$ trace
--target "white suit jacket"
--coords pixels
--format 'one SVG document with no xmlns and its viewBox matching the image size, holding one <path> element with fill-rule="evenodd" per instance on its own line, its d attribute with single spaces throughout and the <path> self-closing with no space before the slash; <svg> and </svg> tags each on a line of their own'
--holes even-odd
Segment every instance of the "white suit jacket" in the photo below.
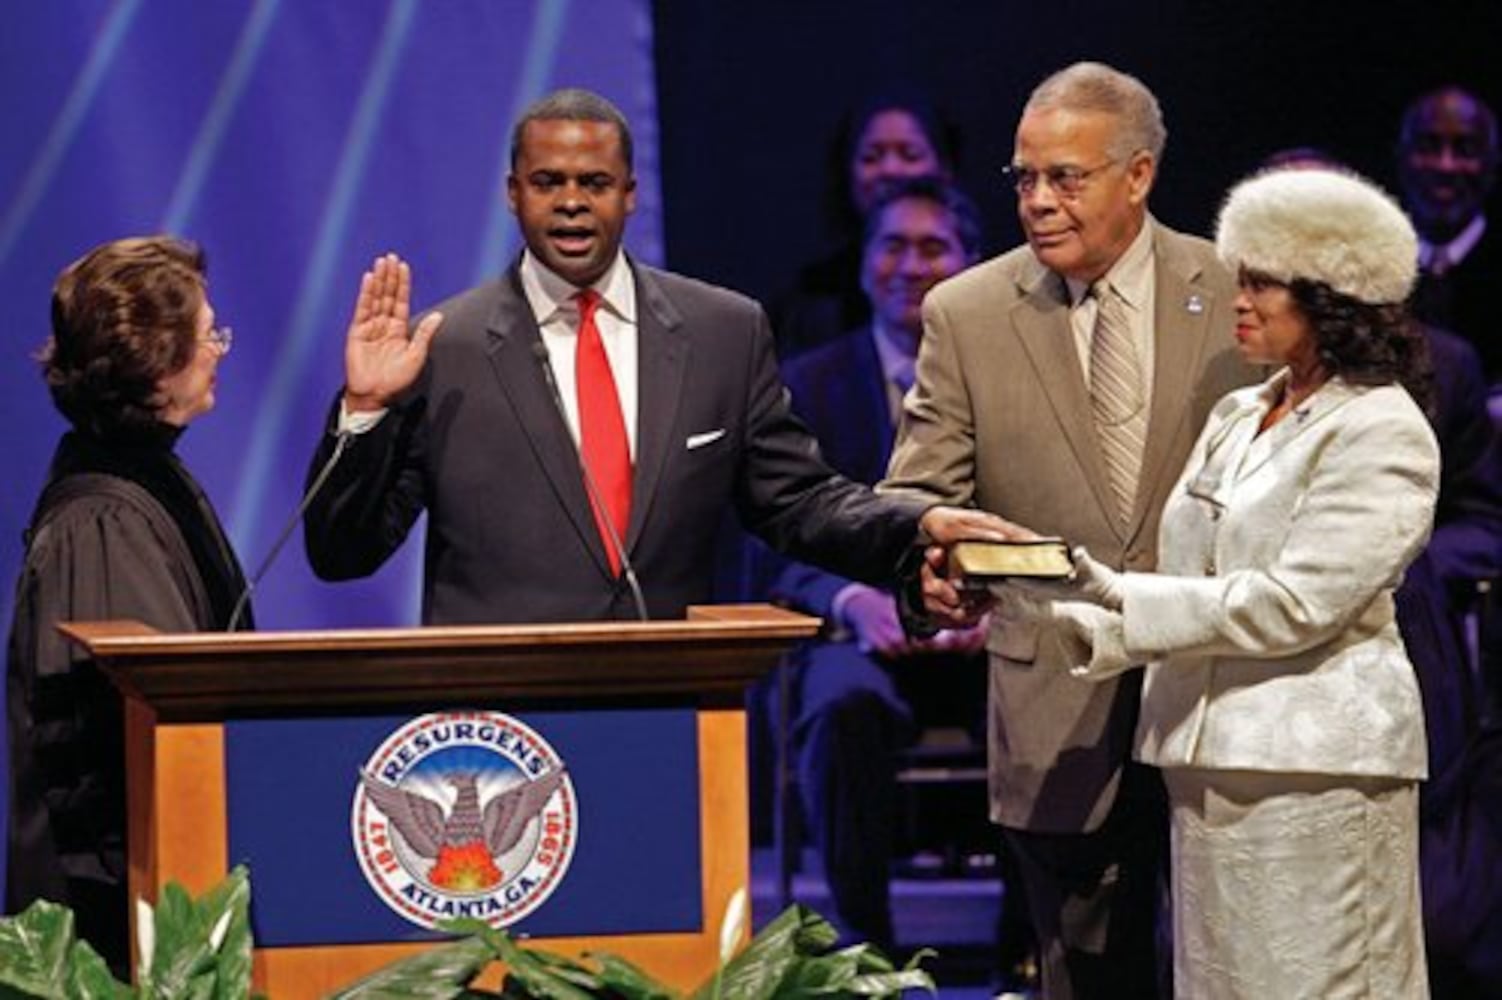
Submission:
<svg viewBox="0 0 1502 1000">
<path fill-rule="evenodd" d="M 1439 449 L 1426 418 L 1404 389 L 1396 386 L 1358 387 L 1333 378 L 1294 412 L 1260 435 L 1256 431 L 1287 372 L 1281 372 L 1265 385 L 1232 392 L 1216 406 L 1162 515 L 1157 574 L 1124 574 L 1124 611 L 1098 624 L 1093 667 L 1114 656 L 1120 663 L 1149 661 L 1137 734 L 1137 758 L 1158 766 L 1424 778 L 1426 772 L 1424 723 L 1416 678 L 1394 622 L 1392 593 L 1430 533 L 1439 477 Z"/>
</svg>

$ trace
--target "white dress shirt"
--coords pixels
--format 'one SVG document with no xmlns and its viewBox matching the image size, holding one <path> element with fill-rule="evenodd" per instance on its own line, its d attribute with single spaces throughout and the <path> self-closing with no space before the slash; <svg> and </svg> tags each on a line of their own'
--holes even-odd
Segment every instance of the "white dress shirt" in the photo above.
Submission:
<svg viewBox="0 0 1502 1000">
<path fill-rule="evenodd" d="M 519 265 L 522 288 L 538 325 L 561 396 L 567 424 L 575 441 L 579 443 L 579 410 L 575 382 L 575 356 L 580 318 L 576 296 L 580 290 L 543 266 L 528 250 Z M 602 297 L 595 318 L 615 382 L 633 461 L 637 451 L 638 350 L 636 297 L 633 276 L 623 253 L 619 253 L 604 275 L 590 286 Z"/>
<path fill-rule="evenodd" d="M 895 428 L 899 420 L 906 392 L 913 385 L 916 353 L 909 351 L 916 343 L 901 332 L 888 329 L 877 317 L 872 324 L 871 332 L 881 369 L 892 421 Z"/>
<path fill-rule="evenodd" d="M 1486 220 L 1484 215 L 1478 213 L 1463 230 L 1447 243 L 1439 244 L 1431 243 L 1420 236 L 1418 262 L 1420 269 L 1426 272 L 1434 272 L 1440 259 L 1444 261 L 1444 267 L 1440 270 L 1446 270 L 1460 264 L 1482 238 L 1486 228 Z"/>
<path fill-rule="evenodd" d="M 579 441 L 579 411 L 575 381 L 575 354 L 579 324 L 578 289 L 542 265 L 528 250 L 524 252 L 519 269 L 523 292 L 537 322 L 561 398 L 565 418 L 576 445 Z M 604 275 L 591 286 L 602 298 L 595 316 L 615 383 L 627 434 L 629 451 L 634 462 L 636 453 L 638 381 L 638 348 L 634 276 L 621 252 Z M 386 414 L 386 409 L 351 413 L 341 401 L 339 432 L 362 434 L 375 427 Z"/>
</svg>

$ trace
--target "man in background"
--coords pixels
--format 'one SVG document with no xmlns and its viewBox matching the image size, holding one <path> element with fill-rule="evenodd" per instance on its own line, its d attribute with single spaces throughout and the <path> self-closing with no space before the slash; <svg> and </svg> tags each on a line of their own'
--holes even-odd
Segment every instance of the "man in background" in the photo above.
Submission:
<svg viewBox="0 0 1502 1000">
<path fill-rule="evenodd" d="M 1398 170 L 1404 202 L 1420 238 L 1420 279 L 1413 298 L 1414 315 L 1427 323 L 1459 333 L 1471 342 L 1481 356 L 1488 381 L 1495 384 L 1502 380 L 1502 322 L 1496 310 L 1495 292 L 1502 279 L 1502 238 L 1488 224 L 1484 206 L 1495 182 L 1499 161 L 1498 127 L 1495 112 L 1476 96 L 1458 86 L 1446 86 L 1417 97 L 1403 115 L 1398 148 Z"/>
<path fill-rule="evenodd" d="M 793 734 L 803 814 L 818 849 L 834 906 L 834 919 L 848 935 L 890 949 L 895 941 L 888 880 L 897 830 L 897 755 L 915 737 L 913 699 L 964 724 L 984 700 L 983 629 L 974 626 L 915 641 L 904 634 L 891 593 L 797 562 L 784 568 L 771 587 L 774 599 L 826 620 L 825 637 L 790 653 L 796 711 Z M 793 359 L 783 367 L 795 411 L 810 425 L 832 467 L 855 481 L 875 484 L 886 470 L 904 395 L 911 386 L 922 333 L 921 302 L 931 287 L 973 263 L 980 255 L 980 220 L 972 200 L 936 176 L 892 182 L 875 197 L 867 218 L 859 281 L 871 306 L 872 322 Z"/>
</svg>

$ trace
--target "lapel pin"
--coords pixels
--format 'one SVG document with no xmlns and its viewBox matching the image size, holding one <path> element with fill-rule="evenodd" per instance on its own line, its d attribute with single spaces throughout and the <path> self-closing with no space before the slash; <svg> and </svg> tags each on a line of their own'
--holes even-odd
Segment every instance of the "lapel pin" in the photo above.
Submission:
<svg viewBox="0 0 1502 1000">
<path fill-rule="evenodd" d="M 1201 314 L 1204 310 L 1204 303 L 1202 298 L 1197 294 L 1191 294 L 1185 303 L 1185 307 L 1188 312 L 1196 315 Z"/>
</svg>

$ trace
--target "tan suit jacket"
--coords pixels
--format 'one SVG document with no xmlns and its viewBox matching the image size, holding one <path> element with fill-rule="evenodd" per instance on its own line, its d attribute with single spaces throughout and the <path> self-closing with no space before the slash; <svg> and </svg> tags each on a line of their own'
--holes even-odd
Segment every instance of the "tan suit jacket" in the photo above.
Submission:
<svg viewBox="0 0 1502 1000">
<path fill-rule="evenodd" d="M 1118 568 L 1153 569 L 1160 511 L 1213 404 L 1229 390 L 1256 380 L 1259 373 L 1239 361 L 1232 344 L 1234 283 L 1205 240 L 1178 234 L 1150 220 L 1155 267 L 1154 380 L 1147 441 L 1134 515 L 1124 527 L 1117 518 L 1090 412 L 1088 395 L 1069 321 L 1065 283 L 1023 246 L 964 272 L 931 290 L 924 303 L 926 333 L 884 490 L 916 493 L 935 502 L 974 505 L 1039 531 L 1085 545 L 1095 557 Z M 1095 829 L 1105 819 L 1132 748 L 1141 672 L 1099 684 L 1072 678 L 1055 643 L 1039 642 L 1038 626 L 1001 606 L 992 617 L 989 740 L 991 816 L 1000 825 L 1042 832 L 1077 832 Z"/>
</svg>

